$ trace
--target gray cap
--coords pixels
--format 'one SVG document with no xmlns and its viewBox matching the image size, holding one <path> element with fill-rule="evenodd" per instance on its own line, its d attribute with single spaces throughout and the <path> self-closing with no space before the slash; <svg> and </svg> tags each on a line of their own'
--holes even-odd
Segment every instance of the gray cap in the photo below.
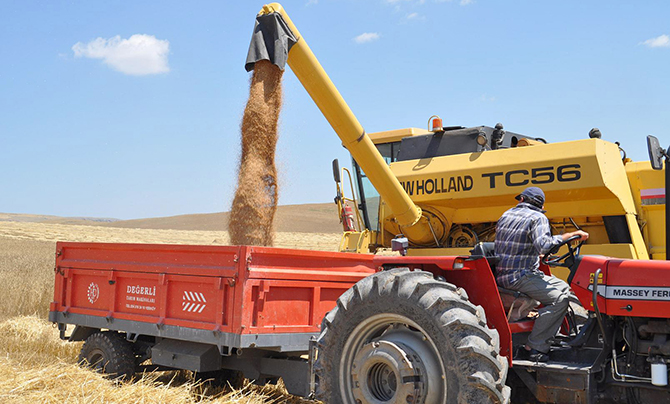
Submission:
<svg viewBox="0 0 670 404">
<path fill-rule="evenodd" d="M 515 197 L 515 199 L 519 200 L 524 196 L 524 200 L 539 207 L 543 207 L 545 200 L 545 195 L 541 188 L 535 187 L 528 187 L 520 194 Z"/>
</svg>

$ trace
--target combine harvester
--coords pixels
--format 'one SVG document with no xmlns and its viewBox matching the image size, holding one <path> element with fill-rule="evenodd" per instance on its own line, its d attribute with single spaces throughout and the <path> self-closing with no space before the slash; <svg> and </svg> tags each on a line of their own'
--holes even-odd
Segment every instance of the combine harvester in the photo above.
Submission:
<svg viewBox="0 0 670 404">
<path fill-rule="evenodd" d="M 664 196 L 647 190 L 662 188 L 662 176 L 652 171 L 649 163 L 633 163 L 621 156 L 619 145 L 597 138 L 550 144 L 534 138 L 503 131 L 503 127 L 446 128 L 434 120 L 430 131 L 408 129 L 367 135 L 352 113 L 281 6 L 270 3 L 258 14 L 256 29 L 272 47 L 266 57 L 288 53 L 288 63 L 353 157 L 359 198 L 360 226 L 356 232 L 354 214 L 339 191 L 338 200 L 347 228 L 341 249 L 361 252 L 388 246 L 402 253 L 394 256 L 342 252 L 334 253 L 247 246 L 192 246 L 84 243 L 57 243 L 55 292 L 49 318 L 58 325 L 63 339 L 85 341 L 80 360 L 115 377 L 129 377 L 139 369 L 189 369 L 207 377 L 245 376 L 261 385 L 282 378 L 289 392 L 333 404 L 390 403 L 509 403 L 511 394 L 546 403 L 669 402 L 667 364 L 670 359 L 670 263 L 646 258 L 663 258 Z M 543 262 L 542 270 L 560 269 L 589 316 L 583 325 L 568 315 L 557 348 L 548 363 L 535 363 L 513 357 L 534 325 L 530 318 L 511 319 L 501 297 L 509 293 L 495 284 L 495 255 L 491 247 L 491 226 L 524 186 L 539 185 L 547 192 L 549 217 L 559 229 L 585 228 L 593 235 L 580 251 L 601 255 L 583 255 L 567 241 L 558 256 Z M 661 169 L 666 153 L 651 137 L 649 144 L 653 167 Z M 514 294 L 507 304 L 518 304 L 525 298 Z M 338 167 L 334 175 L 341 190 Z M 76 326 L 66 335 L 66 326 Z"/>
</svg>

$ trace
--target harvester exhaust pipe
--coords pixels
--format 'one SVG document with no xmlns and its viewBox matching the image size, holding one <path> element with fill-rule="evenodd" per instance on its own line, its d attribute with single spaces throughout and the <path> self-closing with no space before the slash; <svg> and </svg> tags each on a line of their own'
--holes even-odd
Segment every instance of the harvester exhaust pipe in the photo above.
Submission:
<svg viewBox="0 0 670 404">
<path fill-rule="evenodd" d="M 425 244 L 433 242 L 434 238 L 428 220 L 423 216 L 420 208 L 413 203 L 342 97 L 281 5 L 275 2 L 264 6 L 258 15 L 245 67 L 249 71 L 253 69 L 257 60 L 268 60 L 283 69 L 287 63 L 343 143 L 389 207 L 402 231 L 412 242 Z"/>
</svg>

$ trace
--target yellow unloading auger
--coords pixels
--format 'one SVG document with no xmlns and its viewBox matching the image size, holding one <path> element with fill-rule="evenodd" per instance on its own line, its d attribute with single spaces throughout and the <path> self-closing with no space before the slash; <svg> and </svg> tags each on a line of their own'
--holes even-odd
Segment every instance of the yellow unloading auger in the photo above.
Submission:
<svg viewBox="0 0 670 404">
<path fill-rule="evenodd" d="M 275 2 L 264 6 L 258 15 L 245 67 L 249 71 L 253 70 L 255 61 L 268 60 L 283 69 L 287 63 L 341 140 L 344 146 L 350 153 L 390 208 L 397 223 L 412 243 L 419 244 L 430 244 L 435 242 L 433 230 L 429 221 L 409 197 L 355 116 L 342 97 L 281 5 Z"/>
</svg>

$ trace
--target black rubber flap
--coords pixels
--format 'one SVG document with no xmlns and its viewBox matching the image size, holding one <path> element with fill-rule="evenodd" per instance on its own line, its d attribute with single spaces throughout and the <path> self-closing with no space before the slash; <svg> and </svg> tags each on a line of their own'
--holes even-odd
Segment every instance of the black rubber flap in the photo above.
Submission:
<svg viewBox="0 0 670 404">
<path fill-rule="evenodd" d="M 280 69 L 284 70 L 288 57 L 289 49 L 298 41 L 283 18 L 279 13 L 272 13 L 257 16 L 254 30 L 249 48 L 248 55 L 246 61 L 245 68 L 248 72 L 254 69 L 255 63 L 260 60 L 268 60 L 279 67 Z"/>
</svg>

